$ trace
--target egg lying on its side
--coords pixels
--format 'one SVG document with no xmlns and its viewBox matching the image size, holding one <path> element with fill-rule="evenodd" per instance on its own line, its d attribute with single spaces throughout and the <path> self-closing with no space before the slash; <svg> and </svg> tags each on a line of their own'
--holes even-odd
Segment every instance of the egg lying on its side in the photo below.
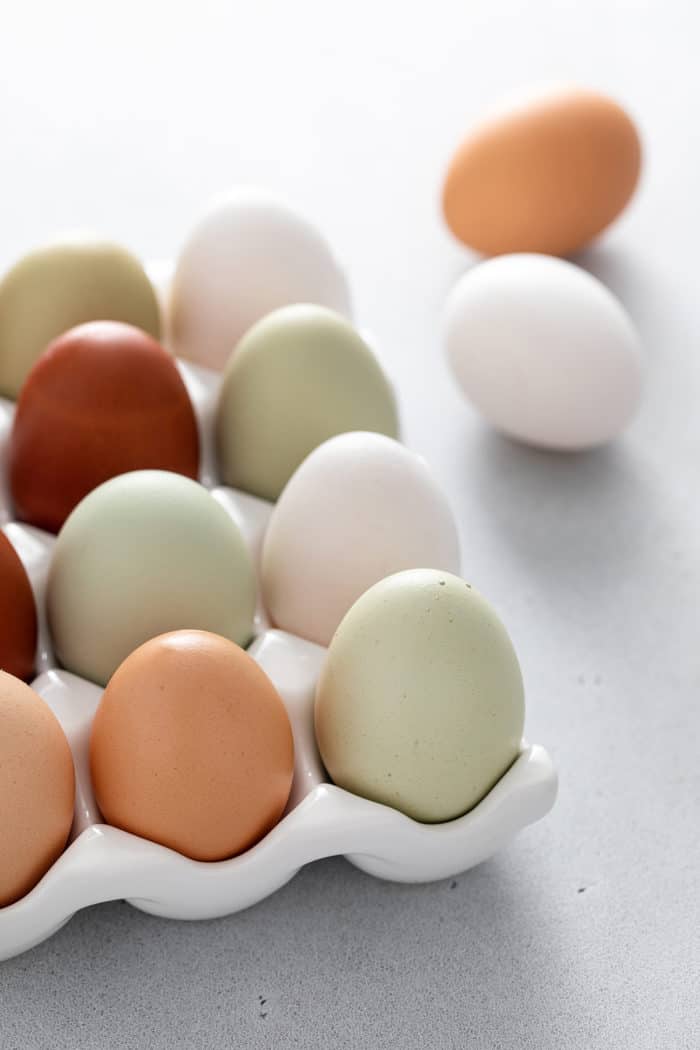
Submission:
<svg viewBox="0 0 700 1050">
<path fill-rule="evenodd" d="M 64 849 L 72 825 L 75 787 L 73 760 L 67 740 L 59 723 L 46 703 L 28 685 L 0 670 L 0 907 L 13 903 L 34 887 Z"/>
<path fill-rule="evenodd" d="M 56 533 L 74 507 L 93 489 L 113 476 L 139 469 L 170 470 L 196 479 L 199 465 L 199 440 L 194 408 L 172 357 L 155 340 L 136 327 L 119 322 L 99 321 L 75 327 L 53 341 L 32 368 L 21 392 L 14 419 L 9 448 L 10 486 L 16 513 L 21 520 Z"/>
<path fill-rule="evenodd" d="M 443 189 L 443 211 L 449 227 L 458 239 L 479 252 L 489 255 L 527 251 L 566 255 L 583 247 L 617 217 L 634 193 L 641 167 L 641 148 L 636 128 L 624 110 L 615 101 L 591 91 L 573 88 L 547 92 L 521 101 L 486 118 L 465 138 L 450 163 Z"/>
<path fill-rule="evenodd" d="M 88 237 L 56 242 L 31 252 L 14 265 L 0 282 L 0 395 L 16 399 L 33 364 L 51 341 L 69 329 L 89 321 L 98 320 L 122 321 L 142 329 L 157 339 L 160 331 L 160 314 L 155 292 L 140 262 L 126 250 L 117 245 Z"/>
<path fill-rule="evenodd" d="M 93 723 L 90 750 L 92 779 L 98 804 L 106 822 L 176 850 L 196 860 L 213 861 L 229 858 L 254 844 L 281 818 L 291 789 L 294 755 L 292 732 L 286 709 L 270 680 L 250 656 L 231 641 L 206 632 L 182 630 L 151 639 L 130 655 L 113 675 L 103 695 Z"/>
<path fill-rule="evenodd" d="M 21 679 L 29 679 L 34 671 L 38 628 L 36 607 L 31 584 L 23 564 L 9 538 L 0 530 L 0 668 Z"/>
<path fill-rule="evenodd" d="M 454 374 L 467 397 L 491 424 L 512 437 L 545 448 L 568 450 L 592 447 L 608 441 L 624 428 L 637 410 L 642 385 L 642 358 L 638 335 L 624 308 L 603 284 L 587 272 L 566 261 L 542 255 L 523 254 L 499 257 L 479 264 L 461 278 L 448 299 L 445 312 L 446 349 Z"/>
<path fill-rule="evenodd" d="M 140 471 L 122 475 L 102 484 L 81 501 L 68 518 L 56 539 L 47 586 L 47 613 L 56 654 L 63 668 L 103 685 L 127 655 L 148 639 L 179 628 L 196 628 L 211 631 L 244 645 L 251 638 L 256 591 L 252 561 L 239 528 L 206 489 L 188 478 L 166 471 Z"/>
<path fill-rule="evenodd" d="M 519 753 L 524 719 L 523 683 L 517 658 L 506 630 L 488 603 L 461 578 L 431 569 L 418 569 L 389 576 L 365 592 L 346 614 L 332 640 L 318 684 L 315 709 L 316 740 L 324 763 L 334 783 L 366 798 L 389 805 L 424 823 L 453 820 L 475 806 L 507 770 Z"/>
<path fill-rule="evenodd" d="M 293 305 L 274 311 L 255 324 L 243 337 L 229 361 L 224 374 L 216 418 L 217 445 L 220 473 L 224 483 L 274 502 L 297 467 L 312 450 L 334 434 L 365 429 L 397 438 L 399 426 L 394 394 L 374 354 L 351 324 L 335 312 L 315 305 Z"/>
<path fill-rule="evenodd" d="M 263 601 L 274 625 L 325 646 L 353 602 L 376 581 L 399 570 L 434 564 L 448 571 L 459 571 L 459 543 L 455 523 L 448 504 L 423 459 L 389 437 L 371 433 L 346 433 L 330 439 L 309 455 L 292 477 L 272 513 L 263 545 L 262 566 Z"/>
<path fill-rule="evenodd" d="M 279 306 L 300 302 L 321 304 L 348 316 L 350 312 L 349 292 L 344 275 L 324 238 L 311 223 L 267 192 L 242 187 L 214 201 L 190 234 L 178 258 L 169 300 L 169 330 L 176 355 L 212 369 L 223 369 L 235 345 L 252 324 Z"/>
</svg>

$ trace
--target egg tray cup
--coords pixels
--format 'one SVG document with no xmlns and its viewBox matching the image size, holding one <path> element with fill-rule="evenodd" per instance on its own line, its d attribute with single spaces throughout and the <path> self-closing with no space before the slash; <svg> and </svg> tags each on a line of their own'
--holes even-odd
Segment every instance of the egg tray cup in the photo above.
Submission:
<svg viewBox="0 0 700 1050">
<path fill-rule="evenodd" d="M 39 622 L 37 677 L 31 684 L 55 713 L 69 741 L 75 765 L 76 789 L 74 820 L 66 849 L 36 886 L 19 901 L 0 909 L 0 961 L 26 951 L 51 936 L 84 906 L 122 899 L 150 914 L 177 919 L 207 919 L 227 915 L 256 904 L 289 881 L 306 863 L 341 854 L 357 867 L 376 877 L 399 882 L 423 882 L 455 876 L 490 857 L 526 826 L 543 817 L 554 806 L 558 778 L 546 749 L 523 742 L 517 759 L 480 803 L 464 816 L 441 824 L 422 824 L 392 808 L 355 795 L 329 782 L 315 740 L 313 712 L 316 683 L 327 651 L 323 647 L 269 626 L 261 606 L 256 614 L 254 639 L 248 651 L 275 684 L 287 709 L 294 735 L 295 761 L 291 795 L 282 819 L 261 841 L 237 857 L 217 862 L 197 862 L 161 845 L 103 823 L 94 798 L 89 772 L 89 739 L 92 720 L 103 689 L 57 666 L 45 618 L 45 589 L 55 537 L 39 529 L 13 521 L 4 463 L 14 406 L 0 398 L 0 526 L 15 547 L 27 571 L 35 595 Z M 201 440 L 201 480 L 240 528 L 256 565 L 272 505 L 247 494 L 217 485 L 213 441 L 213 414 L 220 377 L 201 368 L 178 362 L 197 414 Z"/>
</svg>

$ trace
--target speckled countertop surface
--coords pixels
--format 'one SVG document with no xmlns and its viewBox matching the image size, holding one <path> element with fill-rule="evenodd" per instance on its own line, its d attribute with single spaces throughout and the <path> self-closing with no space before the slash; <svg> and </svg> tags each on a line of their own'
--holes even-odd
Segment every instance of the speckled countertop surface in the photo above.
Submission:
<svg viewBox="0 0 700 1050">
<path fill-rule="evenodd" d="M 325 5 L 320 2 L 172 5 L 13 2 L 4 4 L 0 38 L 2 162 L 0 261 L 3 265 L 50 233 L 79 225 L 98 228 L 148 257 L 172 255 L 202 199 L 236 179 L 268 184 L 317 220 L 348 264 L 360 321 L 373 331 L 400 392 L 407 443 L 426 455 L 452 499 L 461 527 L 465 574 L 495 603 L 517 643 L 528 689 L 528 738 L 547 745 L 560 766 L 561 796 L 554 812 L 494 859 L 457 880 L 419 887 L 385 885 L 334 859 L 304 870 L 282 891 L 248 912 L 210 923 L 188 924 L 152 919 L 118 902 L 77 915 L 62 932 L 33 951 L 0 966 L 0 1044 L 4 1050 L 160 1047 L 498 1048 L 502 1050 L 684 1050 L 699 1045 L 698 960 L 700 605 L 700 299 L 698 292 L 697 12 L 688 2 L 501 2 Z M 614 448 L 578 457 L 551 457 L 514 446 L 488 433 L 460 400 L 446 373 L 439 347 L 439 311 L 447 291 L 470 260 L 442 232 L 434 203 L 442 165 L 462 129 L 487 103 L 522 83 L 575 79 L 615 93 L 640 119 L 649 155 L 644 186 L 623 222 L 579 261 L 607 281 L 638 322 L 647 348 L 649 380 L 644 410 L 626 438 Z"/>
</svg>

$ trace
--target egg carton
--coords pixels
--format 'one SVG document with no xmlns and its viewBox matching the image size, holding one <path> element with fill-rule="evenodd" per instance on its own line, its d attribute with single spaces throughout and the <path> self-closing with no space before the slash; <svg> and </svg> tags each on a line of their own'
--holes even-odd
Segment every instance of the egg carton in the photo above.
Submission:
<svg viewBox="0 0 700 1050">
<path fill-rule="evenodd" d="M 39 529 L 12 521 L 12 508 L 6 485 L 5 454 L 14 405 L 0 398 L 0 526 L 15 547 L 30 577 L 39 615 L 37 677 L 31 684 L 55 713 L 69 740 L 77 776 L 74 822 L 65 851 L 35 887 L 19 901 L 0 910 L 0 960 L 19 954 L 53 935 L 82 907 L 122 898 L 148 914 L 180 919 L 204 919 L 227 915 L 257 903 L 290 880 L 303 865 L 328 856 L 343 855 L 358 868 L 376 877 L 401 882 L 420 882 L 449 877 L 475 866 L 507 844 L 522 828 L 546 815 L 556 800 L 557 776 L 546 749 L 523 742 L 517 759 L 486 797 L 465 816 L 442 824 L 422 824 L 389 807 L 364 799 L 330 783 L 319 756 L 314 733 L 313 710 L 316 683 L 326 654 L 325 648 L 270 626 L 259 605 L 250 653 L 274 683 L 287 709 L 294 735 L 295 759 L 292 793 L 282 819 L 260 842 L 239 856 L 219 862 L 197 862 L 165 847 L 103 823 L 93 793 L 89 771 L 89 739 L 92 720 L 103 689 L 57 666 L 45 618 L 45 588 L 55 537 Z M 212 421 L 219 381 L 215 373 L 178 361 L 197 414 L 201 440 L 201 481 L 240 527 L 256 566 L 272 504 L 217 484 Z"/>
</svg>

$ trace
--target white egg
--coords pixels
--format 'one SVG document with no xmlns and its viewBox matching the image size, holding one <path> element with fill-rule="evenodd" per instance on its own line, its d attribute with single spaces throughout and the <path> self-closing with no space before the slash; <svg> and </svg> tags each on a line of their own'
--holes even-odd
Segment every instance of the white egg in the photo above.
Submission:
<svg viewBox="0 0 700 1050">
<path fill-rule="evenodd" d="M 459 572 L 459 540 L 451 510 L 424 460 L 391 438 L 374 433 L 358 432 L 341 434 L 319 445 L 300 465 L 284 489 L 272 513 L 263 547 L 262 568 L 263 601 L 274 625 L 322 645 L 328 645 L 347 609 L 371 586 L 388 575 L 405 569 L 429 567 L 455 573 Z"/>
<path fill-rule="evenodd" d="M 624 308 L 605 286 L 587 272 L 564 260 L 537 254 L 516 254 L 498 257 L 479 264 L 462 277 L 453 290 L 446 305 L 445 328 L 447 352 L 454 372 L 466 396 L 491 424 L 512 437 L 539 446 L 570 451 L 600 445 L 618 434 L 632 418 L 640 400 L 643 360 L 637 333 Z"/>
<path fill-rule="evenodd" d="M 206 367 L 222 370 L 239 339 L 254 322 L 278 307 L 298 302 L 318 304 L 350 317 L 350 298 L 345 276 L 322 235 L 308 221 L 266 192 L 243 187 L 215 200 L 188 237 L 178 259 L 170 292 L 168 324 L 171 346 L 176 355 Z"/>
</svg>

